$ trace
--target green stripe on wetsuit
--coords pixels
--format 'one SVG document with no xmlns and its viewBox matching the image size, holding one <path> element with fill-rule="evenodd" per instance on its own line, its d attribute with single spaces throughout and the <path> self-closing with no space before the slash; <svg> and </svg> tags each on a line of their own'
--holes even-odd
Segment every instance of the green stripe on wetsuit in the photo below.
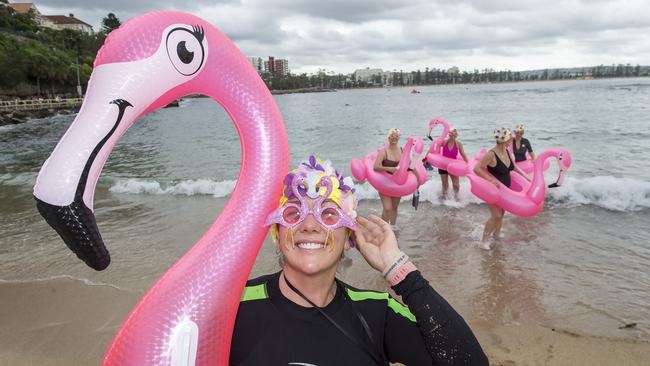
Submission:
<svg viewBox="0 0 650 366">
<path fill-rule="evenodd" d="M 413 322 L 417 322 L 415 317 L 406 306 L 403 305 L 394 299 L 390 297 L 388 293 L 383 293 L 367 291 L 356 291 L 346 288 L 347 292 L 351 300 L 356 301 L 361 301 L 369 299 L 380 300 L 386 300 L 388 304 L 388 307 L 392 309 L 396 313 L 403 316 Z"/>
<path fill-rule="evenodd" d="M 259 300 L 268 298 L 268 293 L 266 287 L 266 283 L 261 283 L 263 284 L 252 286 L 247 286 L 244 290 L 241 299 L 242 302 L 246 301 Z"/>
</svg>

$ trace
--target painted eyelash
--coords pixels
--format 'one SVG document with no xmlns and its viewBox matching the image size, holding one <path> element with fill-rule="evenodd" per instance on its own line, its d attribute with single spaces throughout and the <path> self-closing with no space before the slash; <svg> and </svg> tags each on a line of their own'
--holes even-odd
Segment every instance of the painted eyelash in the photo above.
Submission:
<svg viewBox="0 0 650 366">
<path fill-rule="evenodd" d="M 198 39 L 199 42 L 202 42 L 204 38 L 205 33 L 204 32 L 204 28 L 200 25 L 193 25 L 192 27 L 194 36 Z"/>
</svg>

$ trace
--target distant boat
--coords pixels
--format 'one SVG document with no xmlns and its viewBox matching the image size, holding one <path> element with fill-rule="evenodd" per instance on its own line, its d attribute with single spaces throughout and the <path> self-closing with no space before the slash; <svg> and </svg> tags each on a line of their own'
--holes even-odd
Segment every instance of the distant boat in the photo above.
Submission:
<svg viewBox="0 0 650 366">
<path fill-rule="evenodd" d="M 411 94 L 417 94 L 421 93 L 421 92 L 415 89 L 412 89 L 411 92 Z"/>
</svg>

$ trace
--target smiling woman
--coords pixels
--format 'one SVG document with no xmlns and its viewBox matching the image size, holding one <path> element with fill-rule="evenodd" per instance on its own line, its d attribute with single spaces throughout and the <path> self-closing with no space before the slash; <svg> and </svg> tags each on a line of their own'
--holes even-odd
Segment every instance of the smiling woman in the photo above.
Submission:
<svg viewBox="0 0 650 366">
<path fill-rule="evenodd" d="M 284 178 L 284 192 L 278 208 L 270 214 L 267 223 L 282 255 L 282 271 L 250 280 L 245 288 L 238 311 L 232 342 L 230 365 L 387 365 L 390 361 L 410 365 L 485 365 L 487 359 L 472 332 L 462 318 L 427 282 L 399 247 L 389 224 L 374 215 L 368 219 L 357 216 L 355 191 L 351 178 L 340 175 L 330 162 L 311 156 Z M 386 293 L 357 289 L 336 279 L 336 270 L 345 252 L 355 245 L 369 265 L 379 271 L 408 305 L 404 306 Z"/>
</svg>

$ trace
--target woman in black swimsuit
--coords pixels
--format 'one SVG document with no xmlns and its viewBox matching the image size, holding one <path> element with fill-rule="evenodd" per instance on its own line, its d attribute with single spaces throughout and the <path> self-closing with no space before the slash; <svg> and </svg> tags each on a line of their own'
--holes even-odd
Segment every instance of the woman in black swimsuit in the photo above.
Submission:
<svg viewBox="0 0 650 366">
<path fill-rule="evenodd" d="M 380 150 L 374 164 L 374 170 L 379 172 L 381 171 L 385 171 L 391 174 L 396 173 L 402 154 L 402 148 L 399 146 L 400 130 L 395 128 L 390 130 L 387 137 L 389 144 L 385 149 Z M 392 197 L 379 193 L 383 208 L 382 219 L 392 225 L 396 224 L 397 212 L 401 197 Z M 397 230 L 394 225 L 392 230 Z"/>
<path fill-rule="evenodd" d="M 515 162 L 519 162 L 527 160 L 526 154 L 528 153 L 533 161 L 535 160 L 535 155 L 533 151 L 529 140 L 523 137 L 524 133 L 524 124 L 518 124 L 514 130 L 515 136 L 512 142 L 512 149 L 515 158 Z"/>
<path fill-rule="evenodd" d="M 479 163 L 474 167 L 474 173 L 493 183 L 500 190 L 502 185 L 509 188 L 511 183 L 510 172 L 513 170 L 522 175 L 525 179 L 529 180 L 525 173 L 515 165 L 507 149 L 507 145 L 511 138 L 510 130 L 506 128 L 500 128 L 493 133 L 496 141 L 496 146 L 485 154 Z M 482 239 L 479 248 L 490 250 L 489 236 L 493 235 L 495 239 L 499 238 L 502 223 L 505 210 L 495 205 L 488 204 L 490 210 L 491 216 L 485 225 Z M 486 167 L 489 174 L 484 171 Z"/>
</svg>

